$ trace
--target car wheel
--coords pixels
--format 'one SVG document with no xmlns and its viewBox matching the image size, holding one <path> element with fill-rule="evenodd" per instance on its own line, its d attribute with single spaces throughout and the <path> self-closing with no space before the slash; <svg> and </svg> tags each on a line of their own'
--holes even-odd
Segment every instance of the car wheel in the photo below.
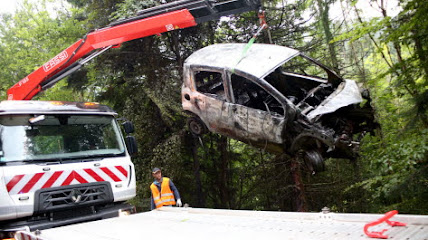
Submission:
<svg viewBox="0 0 428 240">
<path fill-rule="evenodd" d="M 198 136 L 205 134 L 208 131 L 207 128 L 203 122 L 199 119 L 195 117 L 192 117 L 187 120 L 187 125 L 190 132 Z"/>
<path fill-rule="evenodd" d="M 320 172 L 325 171 L 325 167 L 324 160 L 320 152 L 316 150 L 308 150 L 304 152 L 304 159 L 305 163 L 311 172 L 315 172 L 316 173 Z"/>
</svg>

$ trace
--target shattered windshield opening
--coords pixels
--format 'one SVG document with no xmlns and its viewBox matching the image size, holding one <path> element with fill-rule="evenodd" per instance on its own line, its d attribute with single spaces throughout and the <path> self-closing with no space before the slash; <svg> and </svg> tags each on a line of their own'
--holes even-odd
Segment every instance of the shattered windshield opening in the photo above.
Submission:
<svg viewBox="0 0 428 240">
<path fill-rule="evenodd" d="M 318 65 L 301 56 L 296 56 L 283 64 L 265 77 L 265 80 L 280 92 L 302 111 L 304 113 L 306 113 L 320 105 L 327 97 L 333 93 L 334 89 L 333 85 L 328 80 L 328 75 L 327 71 Z"/>
<path fill-rule="evenodd" d="M 106 157 L 110 156 L 123 155 L 125 150 L 116 121 L 112 116 L 60 115 L 41 115 L 37 116 L 29 115 L 6 115 L 0 117 L 0 141 L 2 150 L 0 157 L 0 162 L 21 161 L 51 161 L 73 159 L 97 157 Z"/>
<path fill-rule="evenodd" d="M 302 55 L 298 55 L 286 61 L 281 67 L 280 67 L 283 72 L 290 73 L 299 74 L 299 75 L 311 77 L 318 78 L 318 80 L 327 80 L 328 78 L 328 73 L 322 68 L 318 65 L 301 56 Z"/>
<path fill-rule="evenodd" d="M 231 82 L 233 91 L 233 95 L 236 103 L 244 106 L 269 112 L 269 114 L 280 116 L 284 116 L 285 111 L 282 105 L 270 94 L 257 84 L 246 78 L 232 73 L 231 78 Z"/>
</svg>

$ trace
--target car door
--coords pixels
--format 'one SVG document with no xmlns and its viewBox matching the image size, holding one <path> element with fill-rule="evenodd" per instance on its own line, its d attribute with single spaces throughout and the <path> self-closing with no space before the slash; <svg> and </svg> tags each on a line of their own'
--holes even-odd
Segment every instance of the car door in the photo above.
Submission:
<svg viewBox="0 0 428 240">
<path fill-rule="evenodd" d="M 268 87 L 263 88 L 261 81 L 257 83 L 252 79 L 233 73 L 227 76 L 230 83 L 232 96 L 232 101 L 229 107 L 233 121 L 234 130 L 239 137 L 252 141 L 259 142 L 271 142 L 280 144 L 283 143 L 283 133 L 285 126 L 285 121 L 284 117 L 285 111 L 285 107 L 275 98 L 273 94 L 267 91 Z"/>
<path fill-rule="evenodd" d="M 228 94 L 226 94 L 224 86 L 224 74 L 221 70 L 202 68 L 193 68 L 192 72 L 195 84 L 197 94 L 196 99 L 198 106 L 198 112 L 197 114 L 210 130 L 222 134 L 224 134 L 231 130 L 228 126 L 229 122 L 229 111 L 227 102 Z"/>
</svg>

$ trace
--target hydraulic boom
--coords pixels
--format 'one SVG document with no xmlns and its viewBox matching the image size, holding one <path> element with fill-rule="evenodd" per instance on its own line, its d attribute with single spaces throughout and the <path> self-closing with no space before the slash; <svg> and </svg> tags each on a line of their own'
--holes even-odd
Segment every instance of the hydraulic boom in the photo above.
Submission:
<svg viewBox="0 0 428 240">
<path fill-rule="evenodd" d="M 121 43 L 169 31 L 195 26 L 200 23 L 216 19 L 222 16 L 240 13 L 260 8 L 260 0 L 233 0 L 223 1 L 201 0 L 181 0 L 140 11 L 135 17 L 130 18 L 117 21 L 104 28 L 93 31 L 89 33 L 40 67 L 29 75 L 18 82 L 7 91 L 8 100 L 30 100 L 41 91 L 51 87 L 57 82 L 75 71 L 92 59 L 110 48 L 118 47 Z"/>
</svg>

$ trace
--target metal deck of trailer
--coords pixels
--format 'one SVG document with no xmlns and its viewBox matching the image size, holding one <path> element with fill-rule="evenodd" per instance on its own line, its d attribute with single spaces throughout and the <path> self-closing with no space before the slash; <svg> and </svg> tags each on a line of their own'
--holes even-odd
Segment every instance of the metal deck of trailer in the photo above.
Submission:
<svg viewBox="0 0 428 240">
<path fill-rule="evenodd" d="M 317 213 L 275 212 L 259 211 L 203 209 L 199 208 L 164 208 L 157 210 L 109 219 L 61 227 L 42 231 L 40 237 L 50 240 L 66 240 L 70 239 L 89 240 L 112 240 L 160 238 L 177 240 L 182 239 L 299 239 L 349 239 L 371 239 L 364 234 L 363 229 L 365 224 L 381 218 L 382 214 L 359 214 Z M 378 231 L 384 228 L 389 229 L 384 233 L 392 239 L 428 240 L 428 215 L 409 215 L 397 214 L 390 220 L 407 223 L 406 227 L 391 227 L 385 223 L 371 228 L 370 231 Z"/>
</svg>

